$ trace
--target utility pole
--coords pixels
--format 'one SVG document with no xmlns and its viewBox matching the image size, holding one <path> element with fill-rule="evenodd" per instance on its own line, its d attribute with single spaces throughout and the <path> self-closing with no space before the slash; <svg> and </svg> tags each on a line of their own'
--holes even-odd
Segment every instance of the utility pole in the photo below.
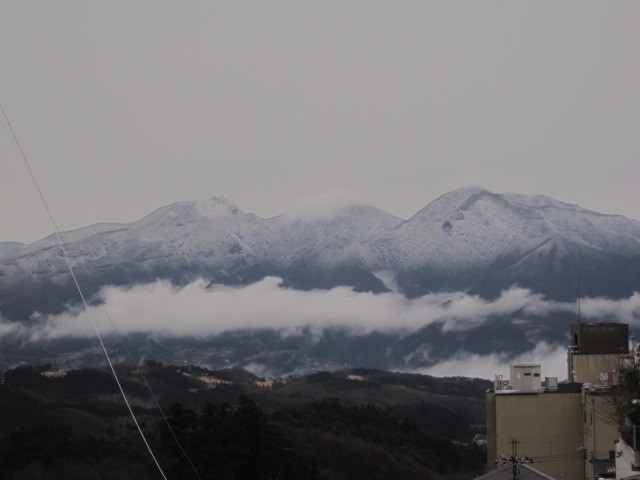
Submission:
<svg viewBox="0 0 640 480">
<path fill-rule="evenodd" d="M 596 457 L 596 413 L 595 399 L 592 395 L 591 401 L 592 405 L 591 417 L 592 427 L 592 445 L 593 443 L 592 449 L 591 456 L 593 464 L 593 469 L 594 479 L 598 478 L 597 470 Z"/>
<path fill-rule="evenodd" d="M 587 480 L 586 473 L 586 465 L 587 453 L 587 449 L 583 446 L 578 449 L 580 451 L 580 455 L 583 462 L 583 480 Z"/>
<path fill-rule="evenodd" d="M 497 466 L 504 465 L 511 462 L 512 468 L 512 480 L 520 480 L 520 476 L 519 465 L 527 463 L 531 463 L 534 461 L 527 457 L 517 457 L 517 446 L 519 442 L 515 438 L 511 438 L 509 441 L 512 447 L 512 453 L 511 457 L 507 457 L 503 456 L 498 459 L 494 464 Z"/>
<path fill-rule="evenodd" d="M 517 459 L 517 446 L 518 442 L 515 438 L 511 438 L 509 442 L 512 446 L 512 455 L 511 459 L 512 463 L 512 470 L 513 480 L 519 480 L 520 474 L 519 476 L 519 471 Z"/>
</svg>

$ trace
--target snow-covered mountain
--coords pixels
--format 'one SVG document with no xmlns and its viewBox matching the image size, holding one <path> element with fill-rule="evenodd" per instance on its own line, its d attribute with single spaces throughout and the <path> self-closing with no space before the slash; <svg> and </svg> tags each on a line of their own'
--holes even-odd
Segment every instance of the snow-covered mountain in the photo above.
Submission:
<svg viewBox="0 0 640 480">
<path fill-rule="evenodd" d="M 582 294 L 613 296 L 627 295 L 639 287 L 639 276 L 633 272 L 640 260 L 640 222 L 620 216 L 601 214 L 543 196 L 528 196 L 513 194 L 495 194 L 480 188 L 455 190 L 435 200 L 398 228 L 399 251 L 402 256 L 400 264 L 405 273 L 398 280 L 408 295 L 418 295 L 445 287 L 449 289 L 470 289 L 491 297 L 513 284 L 531 288 L 552 298 L 572 299 L 578 295 L 577 278 L 582 277 Z"/>
<path fill-rule="evenodd" d="M 89 294 L 108 284 L 125 285 L 165 278 L 181 285 L 201 276 L 214 283 L 247 284 L 269 275 L 281 276 L 286 286 L 303 289 L 326 288 L 347 284 L 358 290 L 381 292 L 388 289 L 376 273 L 385 271 L 410 298 L 441 290 L 464 290 L 490 297 L 516 283 L 555 299 L 575 299 L 579 275 L 583 294 L 622 297 L 640 289 L 640 222 L 620 216 L 601 214 L 543 196 L 493 193 L 479 188 L 465 188 L 442 195 L 406 221 L 373 207 L 354 205 L 323 216 L 283 215 L 268 219 L 244 212 L 223 198 L 177 203 L 162 208 L 131 224 L 99 224 L 63 234 L 69 259 Z M 71 290 L 67 268 L 55 236 L 50 236 L 0 258 L 0 312 L 10 318 L 23 319 L 34 310 L 55 311 L 76 297 Z"/>
<path fill-rule="evenodd" d="M 6 256 L 10 254 L 16 250 L 24 246 L 24 244 L 19 242 L 0 242 L 0 257 L 2 257 Z"/>
<path fill-rule="evenodd" d="M 283 250 L 283 254 L 278 264 L 285 267 L 302 263 L 312 263 L 326 267 L 334 267 L 347 264 L 357 264 L 373 271 L 390 267 L 389 252 L 393 249 L 392 240 L 394 230 L 403 220 L 376 208 L 360 205 L 355 205 L 341 210 L 329 217 L 314 218 L 292 217 L 284 215 L 272 219 L 272 225 L 281 234 Z"/>
</svg>

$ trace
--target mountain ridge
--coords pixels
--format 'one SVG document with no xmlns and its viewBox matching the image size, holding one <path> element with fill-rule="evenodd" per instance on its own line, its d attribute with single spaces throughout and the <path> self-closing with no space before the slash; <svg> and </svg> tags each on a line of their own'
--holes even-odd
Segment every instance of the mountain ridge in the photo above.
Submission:
<svg viewBox="0 0 640 480">
<path fill-rule="evenodd" d="M 442 195 L 405 220 L 374 207 L 353 204 L 307 216 L 286 214 L 266 219 L 243 211 L 223 197 L 213 197 L 207 200 L 177 202 L 158 209 L 132 223 L 102 223 L 63 233 L 69 258 L 83 284 L 94 294 L 106 285 L 129 285 L 167 278 L 180 286 L 201 277 L 213 284 L 245 285 L 269 276 L 282 277 L 284 286 L 305 290 L 343 285 L 357 290 L 379 293 L 390 289 L 375 273 L 391 272 L 393 282 L 408 299 L 433 292 L 461 290 L 491 298 L 513 285 L 529 288 L 552 299 L 567 300 L 577 297 L 576 278 L 582 278 L 583 294 L 621 298 L 640 289 L 640 222 L 625 217 L 595 212 L 542 195 L 498 194 L 478 187 L 458 189 Z M 60 295 L 70 284 L 64 260 L 53 234 L 0 258 L 0 313 L 15 320 L 27 313 L 25 307 L 16 312 L 12 294 L 24 303 L 27 290 L 36 291 L 53 282 L 62 304 L 72 300 L 72 294 Z M 35 299 L 33 311 L 56 311 L 50 307 Z"/>
<path fill-rule="evenodd" d="M 21 248 L 26 245 L 20 242 L 10 241 L 6 241 L 4 242 L 0 242 L 0 258 L 8 255 Z"/>
</svg>

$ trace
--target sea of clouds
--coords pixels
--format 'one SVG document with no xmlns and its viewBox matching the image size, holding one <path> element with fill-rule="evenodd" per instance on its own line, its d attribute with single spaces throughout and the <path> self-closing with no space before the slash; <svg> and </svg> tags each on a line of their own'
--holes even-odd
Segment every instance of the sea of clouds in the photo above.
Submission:
<svg viewBox="0 0 640 480">
<path fill-rule="evenodd" d="M 543 296 L 522 288 L 514 287 L 505 291 L 495 300 L 488 300 L 462 292 L 435 293 L 411 300 L 396 292 L 377 294 L 355 291 L 347 287 L 337 287 L 330 290 L 301 291 L 284 288 L 280 278 L 268 277 L 251 285 L 242 287 L 210 286 L 202 279 L 181 288 L 163 280 L 127 288 L 107 287 L 100 292 L 101 305 L 92 305 L 88 309 L 73 307 L 61 314 L 44 316 L 34 313 L 30 325 L 0 321 L 0 338 L 9 335 L 30 342 L 68 337 L 94 336 L 96 332 L 125 334 L 144 332 L 170 336 L 204 337 L 238 329 L 277 329 L 284 335 L 295 334 L 303 329 L 319 332 L 331 328 L 345 329 L 354 335 L 364 335 L 376 331 L 406 335 L 435 322 L 445 331 L 463 331 L 477 327 L 493 316 L 510 314 L 517 311 L 524 315 L 545 316 L 552 313 L 576 311 L 576 304 L 545 300 Z M 455 356 L 421 372 L 439 376 L 461 374 L 489 378 L 513 362 L 543 363 L 546 376 L 564 376 L 566 371 L 566 346 L 543 343 L 514 359 L 503 354 L 479 355 L 460 351 Z M 638 325 L 640 320 L 640 294 L 636 293 L 627 299 L 585 298 L 581 300 L 581 314 L 586 321 L 604 319 Z"/>
</svg>

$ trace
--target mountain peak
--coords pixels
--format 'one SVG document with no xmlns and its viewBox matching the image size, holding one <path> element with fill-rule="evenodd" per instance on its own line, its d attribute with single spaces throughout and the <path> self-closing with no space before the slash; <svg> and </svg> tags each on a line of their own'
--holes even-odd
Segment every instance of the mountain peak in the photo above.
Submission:
<svg viewBox="0 0 640 480">
<path fill-rule="evenodd" d="M 461 187 L 453 190 L 443 195 L 443 196 L 450 195 L 457 195 L 463 197 L 470 197 L 476 195 L 486 193 L 490 194 L 494 193 L 484 187 L 476 186 L 464 186 L 466 187 Z"/>
<path fill-rule="evenodd" d="M 427 221 L 446 217 L 453 211 L 460 209 L 475 197 L 485 194 L 490 195 L 495 195 L 490 191 L 480 187 L 471 186 L 457 189 L 444 194 L 439 197 L 417 212 L 413 218 L 418 218 Z"/>
<path fill-rule="evenodd" d="M 585 209 L 576 205 L 560 201 L 546 195 L 536 194 L 538 195 L 528 195 L 513 193 L 507 193 L 502 195 L 512 203 L 516 203 L 524 206 L 536 208 L 543 208 L 547 207 L 579 209 L 584 211 Z"/>
<path fill-rule="evenodd" d="M 283 220 L 294 221 L 314 222 L 318 221 L 323 222 L 330 222 L 338 218 L 351 214 L 359 209 L 374 209 L 352 192 L 341 189 L 334 189 L 299 200 L 290 210 L 283 215 Z"/>
<path fill-rule="evenodd" d="M 8 255 L 26 245 L 24 244 L 19 242 L 9 241 L 7 242 L 0 242 L 0 257 L 3 257 Z"/>
<path fill-rule="evenodd" d="M 243 212 L 236 206 L 223 197 L 217 197 L 216 196 L 203 200 L 199 200 L 195 202 L 195 209 L 197 213 L 206 218 L 212 219 L 232 216 Z"/>
</svg>

